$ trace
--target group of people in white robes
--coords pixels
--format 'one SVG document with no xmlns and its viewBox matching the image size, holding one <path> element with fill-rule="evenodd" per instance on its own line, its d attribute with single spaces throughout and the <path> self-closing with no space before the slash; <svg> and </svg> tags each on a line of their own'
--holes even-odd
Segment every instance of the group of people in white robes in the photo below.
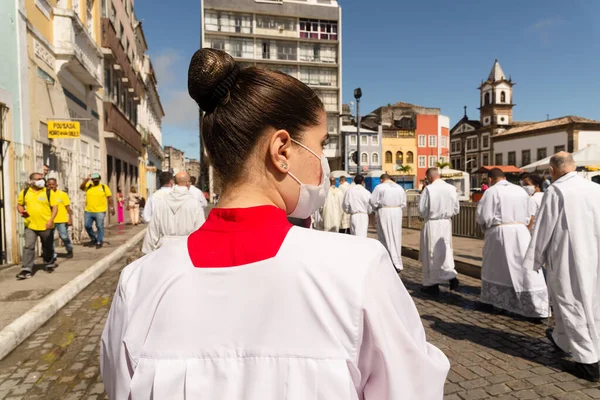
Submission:
<svg viewBox="0 0 600 400">
<path fill-rule="evenodd" d="M 483 256 L 481 302 L 531 318 L 542 319 L 551 316 L 551 305 L 556 328 L 546 330 L 547 337 L 556 348 L 571 355 L 573 362 L 565 365 L 566 370 L 581 378 L 598 383 L 600 378 L 600 186 L 579 176 L 576 171 L 576 165 L 570 153 L 559 152 L 550 159 L 550 172 L 553 182 L 544 193 L 544 179 L 535 175 L 521 176 L 521 186 L 509 183 L 500 169 L 493 169 L 488 175 L 492 184 L 478 204 L 477 221 L 482 227 L 485 237 Z M 541 268 L 546 270 L 545 278 Z"/>
</svg>

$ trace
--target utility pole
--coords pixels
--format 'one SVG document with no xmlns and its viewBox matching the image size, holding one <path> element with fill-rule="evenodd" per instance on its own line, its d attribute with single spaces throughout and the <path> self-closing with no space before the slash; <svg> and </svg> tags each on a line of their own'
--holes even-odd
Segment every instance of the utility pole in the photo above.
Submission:
<svg viewBox="0 0 600 400">
<path fill-rule="evenodd" d="M 360 174 L 360 169 L 361 157 L 360 146 L 361 142 L 360 137 L 360 127 L 361 123 L 360 108 L 360 99 L 362 96 L 362 92 L 361 88 L 354 89 L 354 96 L 357 102 L 357 144 L 357 175 Z"/>
</svg>

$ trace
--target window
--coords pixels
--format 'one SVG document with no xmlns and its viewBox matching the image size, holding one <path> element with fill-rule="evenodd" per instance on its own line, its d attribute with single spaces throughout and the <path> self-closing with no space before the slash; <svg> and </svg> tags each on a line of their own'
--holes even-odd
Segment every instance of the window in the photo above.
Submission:
<svg viewBox="0 0 600 400">
<path fill-rule="evenodd" d="M 123 24 L 121 23 L 119 23 L 119 30 L 117 34 L 119 37 L 122 43 L 123 35 L 123 30 L 124 32 Z"/>
<path fill-rule="evenodd" d="M 453 160 L 453 168 L 459 170 L 461 169 L 461 159 L 457 159 Z"/>
<path fill-rule="evenodd" d="M 364 135 L 361 135 L 360 139 L 362 147 L 363 146 L 369 145 L 368 144 L 368 136 L 363 134 Z"/>
<path fill-rule="evenodd" d="M 489 154 L 486 153 L 482 155 L 482 166 L 488 166 L 489 164 Z"/>
<path fill-rule="evenodd" d="M 501 101 L 502 103 L 506 103 L 506 94 L 503 90 L 501 93 Z"/>
<path fill-rule="evenodd" d="M 329 112 L 339 112 L 338 105 L 338 92 L 322 91 L 317 91 L 317 94 L 322 101 L 325 107 L 325 110 Z"/>
<path fill-rule="evenodd" d="M 495 156 L 495 165 L 499 166 L 502 165 L 503 165 L 503 154 L 501 153 L 496 153 Z"/>
<path fill-rule="evenodd" d="M 429 135 L 429 147 L 437 147 L 437 136 L 433 135 Z"/>
<path fill-rule="evenodd" d="M 446 136 L 442 136 L 441 139 L 441 147 L 444 148 L 448 148 L 448 142 L 449 138 Z"/>
<path fill-rule="evenodd" d="M 337 22 L 333 21 L 322 21 L 316 20 L 300 19 L 300 38 L 308 39 L 323 40 L 337 40 L 338 38 L 337 32 L 338 26 Z"/>
<path fill-rule="evenodd" d="M 461 141 L 459 140 L 453 140 L 451 143 L 451 152 L 454 153 L 459 153 L 461 150 Z"/>
<path fill-rule="evenodd" d="M 510 151 L 512 152 L 508 152 L 508 165 L 516 166 L 516 152 L 514 151 Z"/>
<path fill-rule="evenodd" d="M 485 94 L 485 100 L 484 104 L 487 105 L 491 104 L 490 103 L 490 93 L 488 92 L 486 93 Z"/>
<path fill-rule="evenodd" d="M 351 165 L 355 165 L 357 164 L 353 161 L 354 155 L 356 152 L 357 151 L 353 151 L 351 153 L 350 151 L 349 157 L 350 163 Z"/>
<path fill-rule="evenodd" d="M 377 153 L 372 153 L 371 158 L 371 164 L 374 165 L 379 165 L 379 154 Z"/>
<path fill-rule="evenodd" d="M 379 136 L 377 135 L 375 135 L 371 137 L 371 144 L 375 146 L 379 145 Z"/>
<path fill-rule="evenodd" d="M 225 41 L 226 40 L 222 39 L 209 38 L 208 40 L 207 38 L 207 47 L 218 50 L 225 51 Z"/>
<path fill-rule="evenodd" d="M 328 68 L 300 67 L 300 80 L 308 85 L 319 86 L 330 86 L 334 87 L 337 86 L 338 82 L 337 70 Z"/>
<path fill-rule="evenodd" d="M 489 135 L 485 134 L 483 135 L 482 136 L 482 149 L 488 149 L 489 147 Z"/>
<path fill-rule="evenodd" d="M 276 42 L 277 52 L 277 60 L 297 60 L 297 45 L 293 43 L 285 42 Z"/>
<path fill-rule="evenodd" d="M 400 165 L 404 163 L 404 157 L 403 152 L 399 151 L 396 154 L 396 164 L 398 164 Z"/>
<path fill-rule="evenodd" d="M 357 143 L 357 136 L 355 135 L 350 135 L 350 145 L 356 145 Z"/>
<path fill-rule="evenodd" d="M 205 24 L 206 30 L 211 31 L 225 32 L 244 33 L 248 34 L 252 32 L 252 16 L 248 15 L 226 12 L 210 11 L 206 11 L 205 16 Z"/>
<path fill-rule="evenodd" d="M 426 135 L 419 135 L 418 138 L 418 146 L 421 147 L 426 147 Z"/>
<path fill-rule="evenodd" d="M 287 18 L 277 17 L 271 16 L 259 15 L 256 20 L 256 28 L 261 29 L 275 30 L 281 32 L 287 31 L 290 32 L 296 32 L 296 24 L 295 20 L 291 18 Z"/>
<path fill-rule="evenodd" d="M 522 152 L 522 156 L 521 165 L 527 165 L 531 163 L 531 151 L 529 150 L 523 150 Z"/>
<path fill-rule="evenodd" d="M 413 152 L 409 151 L 410 152 L 407 152 L 406 162 L 407 164 L 411 164 L 414 163 L 414 159 Z"/>
<path fill-rule="evenodd" d="M 466 139 L 466 151 L 474 151 L 478 150 L 478 138 L 475 136 Z"/>
<path fill-rule="evenodd" d="M 467 161 L 465 165 L 465 169 L 467 166 L 472 170 L 474 170 L 478 168 L 478 166 L 477 157 L 470 157 Z"/>
<path fill-rule="evenodd" d="M 334 45 L 329 45 L 313 43 L 300 43 L 299 57 L 300 61 L 310 62 L 333 63 L 337 63 L 337 47 Z"/>
<path fill-rule="evenodd" d="M 385 156 L 385 163 L 389 163 L 388 164 L 393 162 L 393 156 L 391 151 L 386 151 Z"/>
<path fill-rule="evenodd" d="M 429 156 L 429 167 L 432 168 L 430 167 L 434 167 L 436 166 L 437 158 L 436 156 Z"/>
<path fill-rule="evenodd" d="M 555 154 L 562 151 L 565 151 L 565 146 L 563 145 L 559 145 L 561 146 L 555 146 L 554 148 L 554 152 Z"/>
<path fill-rule="evenodd" d="M 361 164 L 367 164 L 369 160 L 368 155 L 367 153 L 362 153 L 361 156 Z"/>
<path fill-rule="evenodd" d="M 537 151 L 537 159 L 538 161 L 543 159 L 547 157 L 547 148 L 538 148 Z"/>
<path fill-rule="evenodd" d="M 418 167 L 421 168 L 425 168 L 427 167 L 426 162 L 426 156 L 418 156 Z"/>
</svg>

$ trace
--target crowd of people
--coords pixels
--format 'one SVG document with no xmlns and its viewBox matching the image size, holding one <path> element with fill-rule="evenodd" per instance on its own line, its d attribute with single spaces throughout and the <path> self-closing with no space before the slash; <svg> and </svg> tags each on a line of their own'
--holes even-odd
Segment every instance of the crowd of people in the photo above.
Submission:
<svg viewBox="0 0 600 400">
<path fill-rule="evenodd" d="M 109 398 L 259 398 L 265 400 L 287 398 L 367 399 L 441 399 L 450 365 L 444 353 L 428 342 L 417 309 L 401 280 L 402 210 L 406 205 L 406 193 L 386 174 L 371 194 L 365 189 L 363 176 L 356 176 L 353 183 L 333 180 L 323 150 L 328 138 L 324 105 L 311 89 L 289 75 L 256 67 L 240 68 L 228 54 L 211 48 L 196 51 L 189 66 L 188 92 L 204 112 L 202 138 L 216 176 L 224 183 L 218 204 L 204 221 L 203 209 L 193 200 L 188 175 L 161 176 L 161 186 L 143 210 L 151 218 L 144 244 L 146 256 L 126 267 L 122 272 L 101 340 L 101 373 Z M 548 338 L 577 361 L 574 373 L 589 380 L 598 380 L 600 304 L 599 286 L 600 188 L 578 177 L 570 154 L 560 153 L 551 158 L 552 183 L 540 202 L 537 177 L 525 177 L 522 187 L 507 182 L 500 169 L 489 172 L 489 186 L 478 206 L 477 221 L 485 232 L 481 303 L 535 318 L 548 317 L 551 302 L 557 326 Z M 453 291 L 459 287 L 452 249 L 452 218 L 461 210 L 456 191 L 434 168 L 427 170 L 425 186 L 419 200 L 419 213 L 425 222 L 421 232 L 422 292 L 436 296 L 445 281 Z M 375 213 L 378 241 L 368 239 L 369 213 Z M 549 291 L 540 268 L 546 267 Z"/>
<path fill-rule="evenodd" d="M 186 236 L 199 227 L 204 219 L 204 208 L 208 204 L 201 190 L 195 187 L 195 178 L 191 178 L 185 171 L 174 178 L 170 172 L 162 172 L 159 177 L 161 188 L 150 199 L 147 206 L 144 198 L 139 194 L 136 186 L 131 186 L 128 196 L 124 196 L 120 186 L 117 190 L 117 224 L 124 225 L 124 210 L 129 211 L 129 221 L 134 226 L 142 222 L 150 224 L 144 249 L 148 252 L 161 246 L 166 237 Z M 44 165 L 44 173 L 32 173 L 25 188 L 19 193 L 17 207 L 25 225 L 22 269 L 17 275 L 18 280 L 28 279 L 32 277 L 36 251 L 36 243 L 40 242 L 45 271 L 51 272 L 56 268 L 58 255 L 56 251 L 55 230 L 66 249 L 65 259 L 73 259 L 73 245 L 69 229 L 73 222 L 70 196 L 66 191 L 58 189 L 58 181 L 54 178 L 48 178 L 49 166 Z M 90 240 L 82 245 L 99 249 L 103 247 L 106 215 L 109 210 L 113 216 L 115 211 L 110 188 L 101 182 L 100 174 L 94 173 L 84 179 L 79 187 L 85 194 L 84 227 Z M 195 215 L 192 219 L 180 218 L 180 205 L 173 203 L 173 196 L 178 196 L 181 201 L 191 199 L 194 207 L 183 206 Z M 172 206 L 172 216 L 164 212 L 152 222 L 153 210 L 164 208 L 163 201 Z M 178 186 L 185 187 L 185 196 L 179 193 Z M 189 221 L 193 222 L 191 228 L 184 228 Z M 177 185 L 169 197 L 174 181 Z"/>
</svg>

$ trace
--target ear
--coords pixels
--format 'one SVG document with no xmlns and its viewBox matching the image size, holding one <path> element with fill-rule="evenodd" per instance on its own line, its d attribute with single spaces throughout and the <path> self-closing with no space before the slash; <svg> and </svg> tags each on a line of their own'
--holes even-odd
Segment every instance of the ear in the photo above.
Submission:
<svg viewBox="0 0 600 400">
<path fill-rule="evenodd" d="M 278 170 L 283 174 L 287 174 L 290 168 L 291 144 L 292 144 L 290 134 L 285 130 L 278 130 L 272 134 L 269 144 L 269 153 L 274 166 Z"/>
</svg>

